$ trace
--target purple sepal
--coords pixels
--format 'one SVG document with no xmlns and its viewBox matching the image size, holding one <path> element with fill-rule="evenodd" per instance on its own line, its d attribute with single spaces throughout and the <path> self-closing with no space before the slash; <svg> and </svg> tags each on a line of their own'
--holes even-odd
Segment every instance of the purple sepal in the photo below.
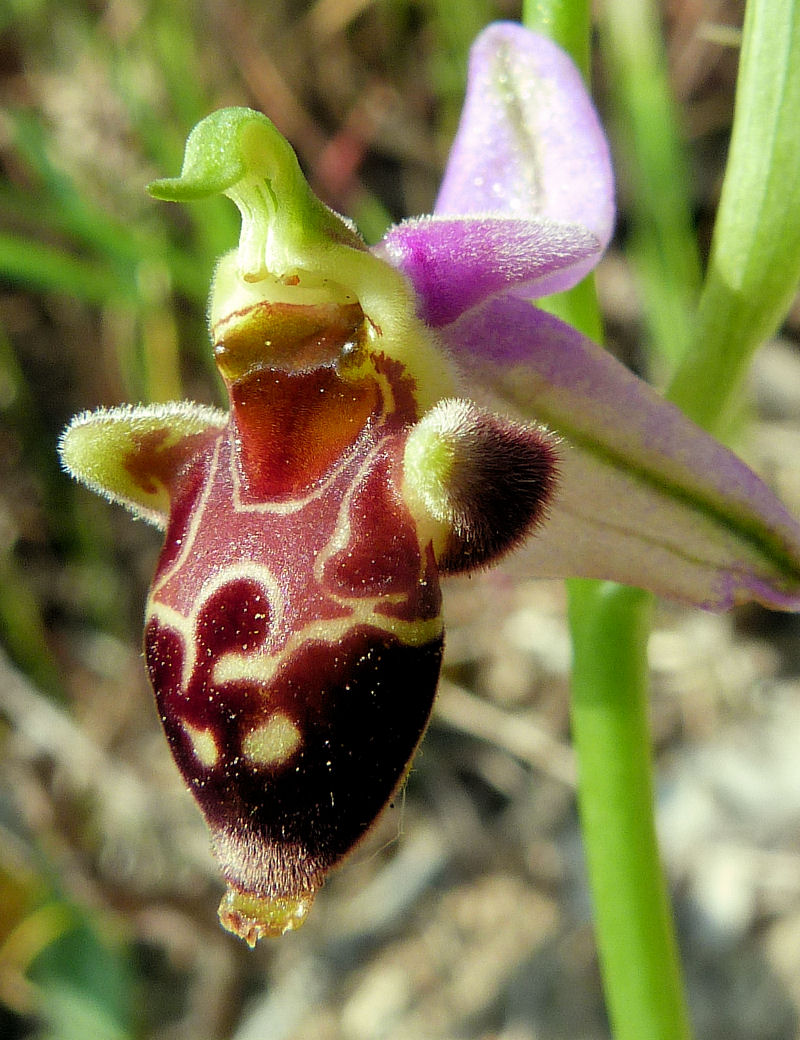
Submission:
<svg viewBox="0 0 800 1040">
<path fill-rule="evenodd" d="M 526 414 L 541 421 L 565 438 L 559 483 L 550 514 L 531 547 L 532 574 L 549 577 L 582 576 L 613 579 L 651 589 L 661 595 L 717 610 L 751 599 L 782 610 L 800 608 L 800 527 L 763 482 L 740 460 L 598 346 L 561 321 L 511 295 L 489 300 L 439 332 L 465 374 Z"/>
<path fill-rule="evenodd" d="M 458 130 L 435 207 L 436 214 L 493 214 L 582 225 L 596 236 L 602 250 L 610 238 L 614 222 L 613 175 L 606 138 L 580 74 L 568 56 L 552 42 L 511 22 L 491 24 L 477 39 L 471 51 L 467 93 Z M 588 261 L 583 274 L 592 267 Z"/>
</svg>

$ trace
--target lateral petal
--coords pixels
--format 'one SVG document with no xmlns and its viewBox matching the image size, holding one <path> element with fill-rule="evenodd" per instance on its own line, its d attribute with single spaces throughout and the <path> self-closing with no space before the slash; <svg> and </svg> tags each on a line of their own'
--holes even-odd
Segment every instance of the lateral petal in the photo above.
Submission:
<svg viewBox="0 0 800 1040">
<path fill-rule="evenodd" d="M 180 469 L 226 426 L 227 414 L 219 410 L 185 401 L 145 406 L 125 406 L 82 413 L 74 418 L 62 435 L 59 445 L 61 461 L 68 473 L 95 491 L 131 510 L 135 515 L 163 529 L 168 519 L 171 482 Z"/>
</svg>

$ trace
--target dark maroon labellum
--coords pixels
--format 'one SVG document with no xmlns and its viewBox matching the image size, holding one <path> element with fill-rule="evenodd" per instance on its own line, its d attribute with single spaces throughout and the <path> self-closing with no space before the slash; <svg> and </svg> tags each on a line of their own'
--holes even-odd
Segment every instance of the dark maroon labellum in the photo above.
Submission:
<svg viewBox="0 0 800 1040">
<path fill-rule="evenodd" d="M 171 519 L 150 598 L 145 642 L 149 672 L 172 751 L 212 830 L 214 848 L 230 890 L 223 907 L 226 923 L 249 940 L 293 928 L 299 907 L 307 908 L 326 872 L 360 840 L 400 783 L 430 715 L 442 655 L 441 601 L 433 552 L 419 544 L 416 526 L 400 492 L 407 416 L 387 411 L 377 381 L 364 379 L 348 385 L 330 367 L 299 374 L 262 369 L 236 383 L 231 422 L 173 481 Z M 312 444 L 299 436 L 299 425 L 317 434 Z M 258 450 L 271 465 L 250 465 Z"/>
</svg>

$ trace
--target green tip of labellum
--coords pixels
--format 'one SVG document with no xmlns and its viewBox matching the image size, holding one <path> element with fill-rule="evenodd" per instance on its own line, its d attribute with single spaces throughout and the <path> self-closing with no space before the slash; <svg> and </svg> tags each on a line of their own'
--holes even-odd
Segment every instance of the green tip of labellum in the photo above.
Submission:
<svg viewBox="0 0 800 1040">
<path fill-rule="evenodd" d="M 300 927 L 306 919 L 314 900 L 314 893 L 308 892 L 297 898 L 266 898 L 229 888 L 221 900 L 218 912 L 219 920 L 224 928 L 246 942 L 252 950 L 261 938 L 277 938 Z"/>
</svg>

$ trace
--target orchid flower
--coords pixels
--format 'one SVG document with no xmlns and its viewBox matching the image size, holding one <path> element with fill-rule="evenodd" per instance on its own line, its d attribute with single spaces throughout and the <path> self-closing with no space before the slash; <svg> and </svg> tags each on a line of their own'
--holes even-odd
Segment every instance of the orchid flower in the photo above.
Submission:
<svg viewBox="0 0 800 1040">
<path fill-rule="evenodd" d="M 369 250 L 350 223 L 325 207 L 309 190 L 291 149 L 266 117 L 246 109 L 225 109 L 200 122 L 188 139 L 181 176 L 151 185 L 155 197 L 180 201 L 224 192 L 242 212 L 239 246 L 219 261 L 211 292 L 210 327 L 216 361 L 231 400 L 228 413 L 188 402 L 107 409 L 79 415 L 63 435 L 60 452 L 68 472 L 167 532 L 147 606 L 145 645 L 148 670 L 172 752 L 209 825 L 213 848 L 228 887 L 219 910 L 223 925 L 249 943 L 299 926 L 327 872 L 358 843 L 402 782 L 429 719 L 444 643 L 439 577 L 486 566 L 533 534 L 533 570 L 538 575 L 608 577 L 714 610 L 749 599 L 783 609 L 800 606 L 800 528 L 747 467 L 595 344 L 529 301 L 574 285 L 599 261 L 613 231 L 613 179 L 606 140 L 578 72 L 558 46 L 513 24 L 489 26 L 473 46 L 465 107 L 433 216 L 404 221 Z"/>
</svg>

